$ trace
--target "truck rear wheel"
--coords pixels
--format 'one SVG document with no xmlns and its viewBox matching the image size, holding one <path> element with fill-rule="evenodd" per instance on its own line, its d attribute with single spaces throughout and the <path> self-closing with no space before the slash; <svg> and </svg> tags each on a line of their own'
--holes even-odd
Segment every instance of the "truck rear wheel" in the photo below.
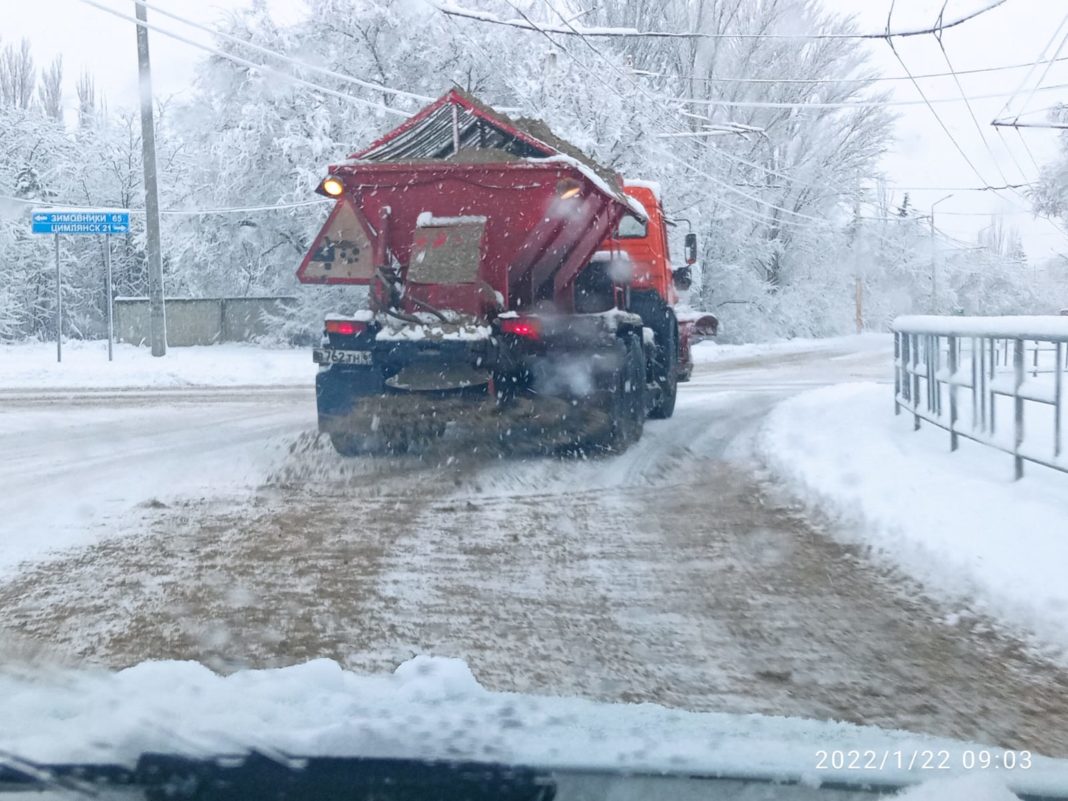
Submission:
<svg viewBox="0 0 1068 801">
<path fill-rule="evenodd" d="M 357 435 L 345 433 L 332 433 L 329 435 L 331 443 L 338 454 L 344 457 L 355 457 L 363 455 L 368 452 L 364 438 Z"/>
<path fill-rule="evenodd" d="M 664 343 L 658 343 L 657 356 L 653 363 L 653 378 L 659 389 L 657 396 L 650 409 L 649 416 L 654 419 L 667 419 L 672 416 L 676 405 L 678 378 L 678 335 L 676 327 L 671 327 Z"/>
<path fill-rule="evenodd" d="M 610 427 L 605 444 L 605 449 L 614 452 L 622 452 L 641 437 L 644 427 L 644 420 L 646 416 L 645 399 L 645 367 L 644 356 L 640 342 L 636 336 L 630 335 L 623 340 L 624 347 L 623 360 L 617 375 L 617 379 L 609 401 Z"/>
<path fill-rule="evenodd" d="M 647 415 L 646 402 L 646 375 L 644 350 L 639 336 L 633 335 L 628 338 L 627 347 L 628 382 L 625 388 L 625 394 L 629 399 L 627 405 L 631 428 L 628 444 L 638 441 L 642 436 L 644 429 L 644 422 Z"/>
</svg>

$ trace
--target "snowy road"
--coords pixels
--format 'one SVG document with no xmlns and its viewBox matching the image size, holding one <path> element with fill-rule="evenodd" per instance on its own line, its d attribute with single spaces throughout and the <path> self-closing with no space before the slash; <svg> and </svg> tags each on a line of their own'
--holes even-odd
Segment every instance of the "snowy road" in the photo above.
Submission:
<svg viewBox="0 0 1068 801">
<path fill-rule="evenodd" d="M 18 635 L 45 642 L 61 655 L 122 667 L 149 658 L 197 659 L 219 669 L 282 665 L 326 655 L 355 670 L 381 672 L 418 653 L 462 657 L 487 688 L 627 701 L 649 701 L 696 710 L 750 711 L 855 721 L 1068 755 L 1068 675 L 978 618 L 956 627 L 944 624 L 947 613 L 911 584 L 830 537 L 772 484 L 752 455 L 752 437 L 775 402 L 799 390 L 828 383 L 889 378 L 888 352 L 822 348 L 806 352 L 762 355 L 704 366 L 684 389 L 674 420 L 650 423 L 641 442 L 621 457 L 587 462 L 550 460 L 340 460 L 312 436 L 309 392 L 269 391 L 254 402 L 245 393 L 192 393 L 183 414 L 133 401 L 136 421 L 110 458 L 143 461 L 146 486 L 167 461 L 191 482 L 184 499 L 139 509 L 140 533 L 107 539 L 23 570 L 0 586 L 0 623 Z M 85 468 L 62 463 L 57 475 L 71 486 L 107 479 L 109 456 L 57 429 L 52 440 L 25 445 L 5 426 L 21 461 L 10 477 L 32 497 L 48 472 L 50 446 L 87 454 Z M 252 474 L 271 457 L 278 469 L 252 493 L 231 482 L 209 487 L 229 463 Z M 85 407 L 106 431 L 120 411 L 111 399 Z M 8 421 L 41 415 L 61 416 L 49 406 L 22 406 Z M 247 445 L 259 437 L 293 444 L 290 453 Z M 152 431 L 167 420 L 164 455 L 157 456 Z"/>
<path fill-rule="evenodd" d="M 284 442 L 314 423 L 314 392 L 304 388 L 234 388 L 221 389 L 77 390 L 0 390 L 0 487 L 0 576 L 23 560 L 37 558 L 53 550 L 90 543 L 138 524 L 128 513 L 131 504 L 156 504 L 173 495 L 212 494 L 215 487 L 257 483 L 259 474 Z"/>
</svg>

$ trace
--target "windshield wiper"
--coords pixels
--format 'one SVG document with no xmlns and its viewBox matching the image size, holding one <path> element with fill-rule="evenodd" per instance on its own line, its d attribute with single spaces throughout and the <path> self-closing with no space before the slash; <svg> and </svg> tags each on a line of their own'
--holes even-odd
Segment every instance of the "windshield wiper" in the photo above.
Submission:
<svg viewBox="0 0 1068 801">
<path fill-rule="evenodd" d="M 555 795 L 555 784 L 550 774 L 527 768 L 482 763 L 378 758 L 300 758 L 274 757 L 255 752 L 241 757 L 202 759 L 160 754 L 144 754 L 133 769 L 115 765 L 34 765 L 20 761 L 6 764 L 0 757 L 0 791 L 56 789 L 96 796 L 102 789 L 140 789 L 149 801 L 355 801 L 366 798 L 381 801 L 551 801 Z"/>
</svg>

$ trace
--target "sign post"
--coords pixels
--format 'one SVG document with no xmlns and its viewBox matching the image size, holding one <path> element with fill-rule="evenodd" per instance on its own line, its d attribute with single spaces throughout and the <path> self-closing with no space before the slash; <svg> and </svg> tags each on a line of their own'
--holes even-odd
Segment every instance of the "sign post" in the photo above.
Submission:
<svg viewBox="0 0 1068 801">
<path fill-rule="evenodd" d="M 71 209 L 49 208 L 32 211 L 32 234 L 53 234 L 55 243 L 57 363 L 62 361 L 62 282 L 59 234 L 86 235 L 105 235 L 105 250 L 108 332 L 108 357 L 110 362 L 113 358 L 113 309 L 110 235 L 115 234 L 127 234 L 129 230 L 129 211 L 125 209 Z"/>
<path fill-rule="evenodd" d="M 108 338 L 108 360 L 113 362 L 113 347 L 114 337 L 113 314 L 113 289 L 111 255 L 111 248 L 110 241 L 111 233 L 105 235 L 105 256 L 106 278 L 107 314 Z"/>
<path fill-rule="evenodd" d="M 54 237 L 56 292 L 56 343 L 57 363 L 62 361 L 62 290 L 61 267 L 59 235 L 55 233 Z"/>
</svg>

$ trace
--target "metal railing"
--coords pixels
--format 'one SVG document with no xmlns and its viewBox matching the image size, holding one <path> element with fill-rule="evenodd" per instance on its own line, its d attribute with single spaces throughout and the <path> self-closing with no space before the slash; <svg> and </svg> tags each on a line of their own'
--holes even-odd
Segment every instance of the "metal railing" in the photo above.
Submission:
<svg viewBox="0 0 1068 801">
<path fill-rule="evenodd" d="M 918 430 L 923 420 L 949 431 L 950 451 L 957 451 L 960 436 L 1013 455 L 1015 479 L 1022 478 L 1025 460 L 1068 473 L 1068 462 L 1063 447 L 1065 376 L 1068 370 L 1068 318 L 1055 316 L 981 317 L 900 316 L 892 325 L 895 341 L 895 414 L 910 413 Z"/>
</svg>

